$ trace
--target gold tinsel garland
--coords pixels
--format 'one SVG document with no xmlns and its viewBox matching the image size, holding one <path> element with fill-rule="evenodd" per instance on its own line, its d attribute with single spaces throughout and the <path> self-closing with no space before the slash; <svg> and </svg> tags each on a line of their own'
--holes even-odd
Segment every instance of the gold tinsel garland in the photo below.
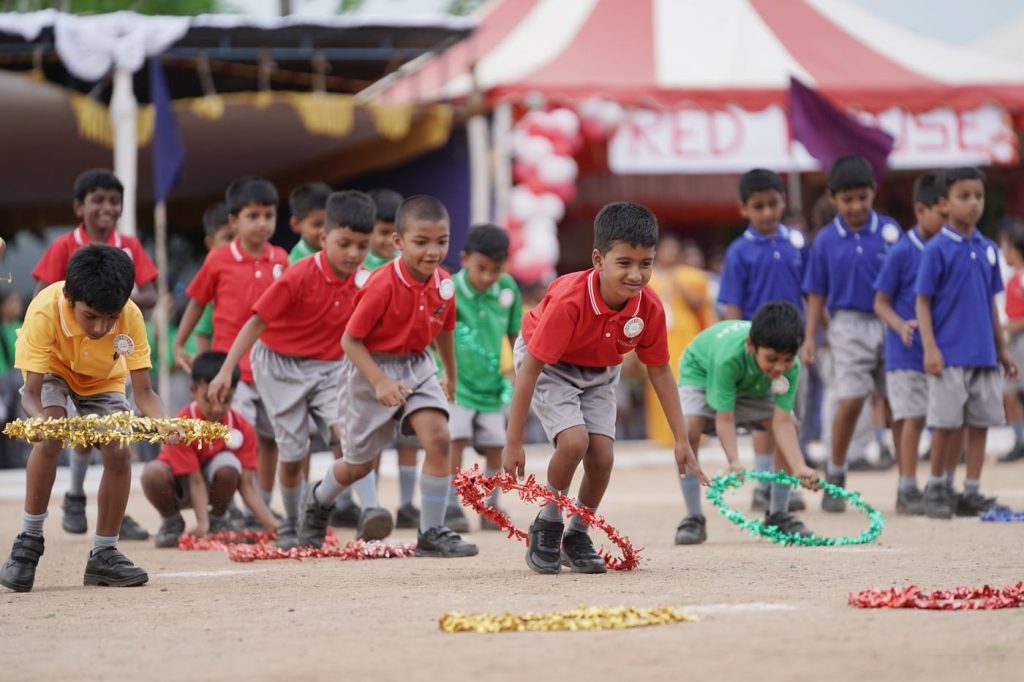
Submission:
<svg viewBox="0 0 1024 682">
<path fill-rule="evenodd" d="M 683 622 L 696 622 L 697 617 L 669 606 L 651 609 L 628 607 L 605 608 L 581 606 L 567 612 L 512 614 L 497 615 L 489 614 L 465 614 L 458 612 L 450 612 L 443 615 L 439 622 L 440 629 L 447 633 L 465 632 L 488 633 L 538 631 L 572 631 L 622 629 Z"/>
<path fill-rule="evenodd" d="M 137 441 L 147 441 L 151 443 L 162 443 L 168 435 L 158 430 L 178 428 L 182 433 L 182 443 L 188 445 L 194 443 L 207 444 L 220 439 L 229 437 L 228 425 L 196 419 L 182 418 L 160 418 L 140 417 L 126 411 L 104 416 L 91 415 L 56 419 L 48 418 L 34 418 L 12 421 L 5 426 L 4 434 L 10 437 L 30 441 L 34 439 L 51 439 L 63 441 L 73 446 L 94 444 L 101 445 L 116 441 L 124 444 Z"/>
</svg>

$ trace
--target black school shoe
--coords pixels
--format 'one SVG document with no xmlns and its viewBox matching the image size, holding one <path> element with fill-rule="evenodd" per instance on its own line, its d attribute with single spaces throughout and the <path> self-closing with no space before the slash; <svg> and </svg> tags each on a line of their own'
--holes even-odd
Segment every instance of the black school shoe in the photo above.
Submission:
<svg viewBox="0 0 1024 682">
<path fill-rule="evenodd" d="M 841 513 L 846 511 L 846 501 L 842 498 L 833 496 L 826 492 L 822 496 L 822 509 L 827 512 L 836 513 Z M 839 473 L 837 474 L 826 474 L 826 482 L 841 487 L 845 488 L 846 480 L 846 473 Z"/>
<path fill-rule="evenodd" d="M 707 537 L 706 528 L 706 518 L 703 516 L 687 516 L 682 521 L 677 528 L 674 540 L 676 545 L 689 545 L 700 544 L 706 541 Z"/>
<path fill-rule="evenodd" d="M 150 539 L 150 533 L 129 515 L 125 514 L 119 531 L 119 540 L 144 541 Z"/>
<path fill-rule="evenodd" d="M 528 545 L 526 555 L 526 563 L 534 571 L 543 574 L 555 574 L 561 571 L 561 549 L 564 524 L 560 521 L 551 521 L 543 519 L 538 516 L 529 528 Z"/>
<path fill-rule="evenodd" d="M 160 527 L 154 541 L 156 548 L 173 548 L 177 547 L 181 535 L 185 532 L 186 526 L 184 518 L 179 513 L 174 516 L 163 519 Z"/>
<path fill-rule="evenodd" d="M 298 534 L 296 521 L 287 517 L 278 526 L 277 534 L 274 545 L 280 549 L 285 550 L 290 550 L 300 546 L 300 542 Z"/>
<path fill-rule="evenodd" d="M 478 554 L 478 548 L 475 544 L 465 541 L 455 532 L 444 526 L 436 526 L 424 532 L 419 532 L 417 537 L 416 556 L 421 557 L 454 558 L 474 556 Z"/>
<path fill-rule="evenodd" d="M 802 537 L 811 537 L 813 534 L 800 519 L 793 514 L 788 512 L 780 512 L 772 514 L 767 514 L 764 521 L 765 525 L 777 527 L 781 532 L 789 534 L 796 534 Z"/>
<path fill-rule="evenodd" d="M 337 528 L 341 527 L 357 529 L 362 515 L 362 511 L 361 507 L 353 502 L 340 508 L 335 507 L 331 509 L 329 519 L 329 526 Z"/>
<path fill-rule="evenodd" d="M 419 529 L 420 510 L 411 503 L 405 503 L 397 509 L 396 515 L 395 528 L 404 529 Z"/>
<path fill-rule="evenodd" d="M 965 493 L 967 492 L 955 496 L 954 504 L 954 508 L 956 516 L 975 517 L 988 510 L 996 506 L 997 499 L 993 497 L 987 497 L 978 492 Z"/>
<path fill-rule="evenodd" d="M 569 530 L 562 538 L 561 561 L 562 565 L 571 569 L 572 573 L 596 574 L 607 573 L 606 561 L 597 552 L 588 534 L 583 532 Z"/>
<path fill-rule="evenodd" d="M 30 533 L 21 533 L 15 539 L 10 556 L 0 570 L 0 584 L 17 592 L 29 592 L 33 587 L 36 568 L 39 560 L 44 552 L 44 540 L 43 536 Z"/>
<path fill-rule="evenodd" d="M 394 521 L 389 511 L 382 508 L 369 508 L 362 511 L 357 531 L 357 539 L 368 541 L 378 541 L 382 540 L 390 535 L 394 527 Z"/>
<path fill-rule="evenodd" d="M 62 506 L 63 512 L 62 527 L 65 532 L 76 534 L 85 534 L 88 528 L 88 524 L 86 516 L 86 495 L 77 496 L 66 492 Z"/>
<path fill-rule="evenodd" d="M 126 587 L 139 586 L 148 582 L 148 575 L 143 568 L 135 566 L 115 545 L 92 551 L 86 564 L 83 582 L 85 586 L 105 586 Z"/>
<path fill-rule="evenodd" d="M 328 522 L 334 508 L 333 503 L 326 507 L 321 506 L 316 499 L 315 490 L 320 486 L 319 481 L 316 485 L 309 487 L 304 502 L 303 511 L 300 517 L 297 531 L 300 545 L 321 548 L 325 540 Z"/>
<path fill-rule="evenodd" d="M 953 495 L 948 486 L 943 481 L 942 483 L 928 484 L 925 488 L 923 495 L 925 517 L 937 519 L 951 519 L 954 514 L 954 502 Z"/>
<path fill-rule="evenodd" d="M 923 515 L 925 512 L 925 506 L 923 493 L 916 488 L 908 490 L 898 489 L 897 495 L 896 508 L 897 513 L 903 515 Z"/>
</svg>

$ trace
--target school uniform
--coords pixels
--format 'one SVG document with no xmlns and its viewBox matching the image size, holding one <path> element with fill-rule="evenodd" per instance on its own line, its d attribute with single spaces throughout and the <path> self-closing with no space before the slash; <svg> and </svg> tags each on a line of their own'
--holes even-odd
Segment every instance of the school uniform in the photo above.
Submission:
<svg viewBox="0 0 1024 682">
<path fill-rule="evenodd" d="M 809 252 L 804 235 L 797 230 L 779 224 L 774 235 L 766 235 L 749 226 L 743 234 L 732 243 L 726 252 L 718 297 L 718 303 L 739 306 L 743 319 L 751 320 L 758 309 L 765 303 L 772 301 L 788 301 L 803 313 L 804 301 L 802 285 Z"/>
</svg>

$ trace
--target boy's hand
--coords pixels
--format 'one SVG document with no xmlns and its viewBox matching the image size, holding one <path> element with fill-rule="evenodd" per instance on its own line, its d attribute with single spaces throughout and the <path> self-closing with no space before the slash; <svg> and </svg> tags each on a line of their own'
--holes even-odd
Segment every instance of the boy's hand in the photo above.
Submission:
<svg viewBox="0 0 1024 682">
<path fill-rule="evenodd" d="M 800 351 L 800 358 L 802 363 L 807 366 L 815 364 L 817 350 L 815 341 L 813 336 L 806 339 L 803 346 Z"/>
<path fill-rule="evenodd" d="M 999 362 L 1008 378 L 1014 380 L 1018 378 L 1020 370 L 1012 354 L 1006 349 L 1002 349 L 999 354 Z"/>
<path fill-rule="evenodd" d="M 526 460 L 525 451 L 522 445 L 510 444 L 506 444 L 502 452 L 502 463 L 504 471 L 508 474 L 515 476 L 518 480 L 522 480 L 525 476 L 525 462 Z"/>
<path fill-rule="evenodd" d="M 441 380 L 441 386 L 449 402 L 454 403 L 455 401 L 455 382 L 450 379 L 446 373 Z"/>
<path fill-rule="evenodd" d="M 935 346 L 924 349 L 924 368 L 926 373 L 933 376 L 941 378 L 943 374 L 944 360 L 941 351 Z"/>
<path fill-rule="evenodd" d="M 819 477 L 817 472 L 812 468 L 806 465 L 803 465 L 793 473 L 799 478 L 800 478 L 802 487 L 814 491 L 819 490 Z"/>
<path fill-rule="evenodd" d="M 696 457 L 688 442 L 677 443 L 674 449 L 674 453 L 678 471 L 680 478 L 687 478 L 687 470 L 704 486 L 710 485 L 710 480 L 700 467 Z"/>
<path fill-rule="evenodd" d="M 208 386 L 208 399 L 217 404 L 222 405 L 226 402 L 226 398 L 231 389 L 231 378 L 230 374 L 226 375 L 221 370 L 215 377 Z"/>
<path fill-rule="evenodd" d="M 192 358 L 184 348 L 182 347 L 175 346 L 173 350 L 174 357 L 177 367 L 187 373 L 191 373 L 192 369 Z"/>
<path fill-rule="evenodd" d="M 917 320 L 912 319 L 910 320 L 904 320 L 896 331 L 899 334 L 904 345 L 908 347 L 912 346 L 913 342 L 914 333 L 918 326 Z"/>
<path fill-rule="evenodd" d="M 390 377 L 386 376 L 375 385 L 376 398 L 381 405 L 387 407 L 397 407 L 406 405 L 405 396 L 412 393 L 411 389 Z"/>
<path fill-rule="evenodd" d="M 190 534 L 198 537 L 207 535 L 209 532 L 209 521 L 205 522 L 197 522 L 197 525 L 189 531 Z"/>
<path fill-rule="evenodd" d="M 158 432 L 164 435 L 163 442 L 168 445 L 178 445 L 182 443 L 185 435 L 183 430 L 181 428 L 174 426 L 169 427 L 158 427 Z"/>
<path fill-rule="evenodd" d="M 727 466 L 727 472 L 731 474 L 733 473 L 738 474 L 741 481 L 745 479 L 745 469 L 741 462 L 738 460 L 733 462 L 729 462 Z"/>
</svg>

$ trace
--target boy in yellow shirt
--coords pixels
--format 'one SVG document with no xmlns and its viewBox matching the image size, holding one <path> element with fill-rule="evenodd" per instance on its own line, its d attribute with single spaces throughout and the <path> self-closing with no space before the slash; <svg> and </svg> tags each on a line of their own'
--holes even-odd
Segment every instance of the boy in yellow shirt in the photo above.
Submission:
<svg viewBox="0 0 1024 682">
<path fill-rule="evenodd" d="M 148 417 L 166 417 L 165 408 L 150 384 L 150 351 L 141 310 L 129 300 L 134 284 L 134 266 L 130 257 L 117 247 L 90 245 L 77 250 L 68 263 L 65 280 L 45 287 L 30 304 L 15 346 L 15 366 L 23 371 L 22 405 L 28 417 L 65 418 L 69 401 L 81 415 L 106 415 L 131 409 L 125 393 L 126 377 L 131 374 L 136 405 Z M 98 500 L 99 509 L 93 548 L 86 563 L 84 585 L 135 586 L 149 581 L 145 570 L 136 566 L 117 549 L 118 533 L 126 507 L 131 483 L 130 452 L 125 445 L 116 441 L 101 447 L 104 469 Z M 0 585 L 24 593 L 32 589 L 38 561 L 44 550 L 43 528 L 56 471 L 58 454 L 64 444 L 58 439 L 36 439 L 27 466 L 26 494 L 22 532 L 17 536 L 10 556 L 0 571 Z M 167 443 L 180 443 L 180 432 L 168 433 Z"/>
</svg>

